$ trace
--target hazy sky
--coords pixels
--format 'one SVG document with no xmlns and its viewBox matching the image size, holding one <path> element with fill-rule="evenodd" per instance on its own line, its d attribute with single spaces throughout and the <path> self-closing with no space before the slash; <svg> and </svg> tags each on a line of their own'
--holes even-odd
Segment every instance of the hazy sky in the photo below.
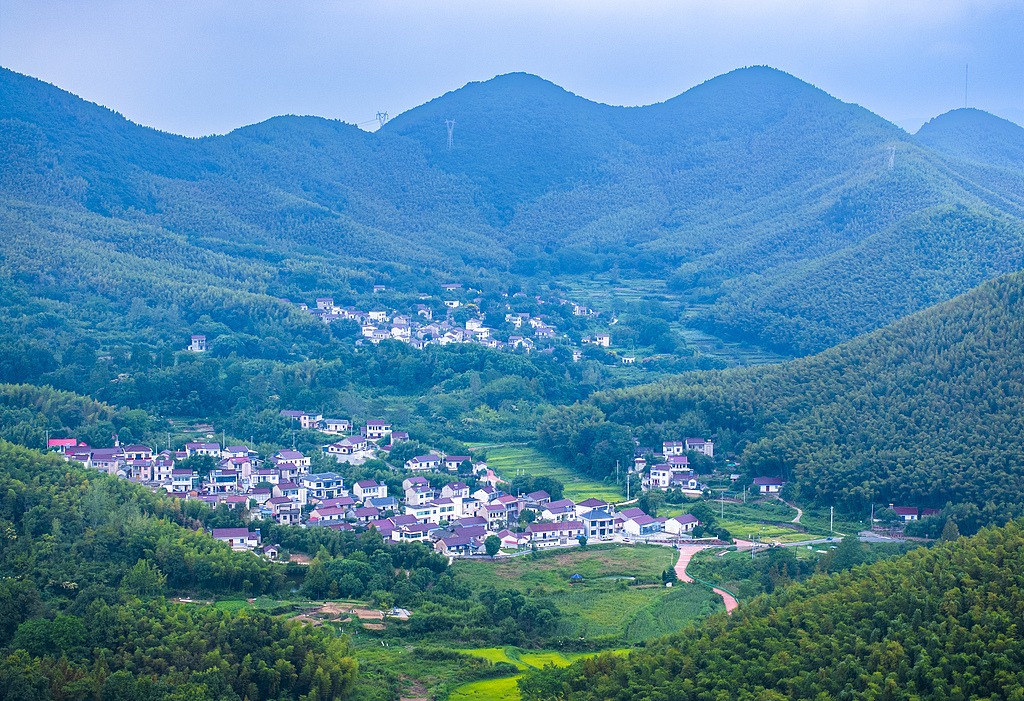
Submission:
<svg viewBox="0 0 1024 701">
<path fill-rule="evenodd" d="M 964 104 L 965 65 L 969 65 L 969 104 L 1024 125 L 1024 0 L 795 0 L 781 1 L 589 0 L 366 0 L 359 2 L 316 0 L 0 0 L 0 65 L 46 80 L 146 125 L 186 135 L 221 133 L 280 114 L 311 114 L 358 123 L 371 122 L 379 110 L 394 115 L 470 82 L 513 71 L 532 72 L 592 101 L 633 105 L 664 101 L 712 77 L 741 66 L 765 64 L 785 70 L 847 102 L 855 102 L 912 131 L 929 118 Z"/>
</svg>

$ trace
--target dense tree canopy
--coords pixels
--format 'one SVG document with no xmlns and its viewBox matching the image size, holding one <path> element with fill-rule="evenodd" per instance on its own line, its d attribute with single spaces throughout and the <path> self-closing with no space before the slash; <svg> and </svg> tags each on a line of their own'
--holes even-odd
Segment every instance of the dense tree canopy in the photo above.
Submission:
<svg viewBox="0 0 1024 701">
<path fill-rule="evenodd" d="M 1015 522 L 1006 527 L 985 529 L 979 535 L 830 577 L 821 576 L 747 603 L 731 616 L 721 615 L 627 656 L 603 655 L 562 669 L 550 668 L 529 674 L 519 683 L 525 701 L 610 701 L 728 699 L 904 699 L 936 698 L 1016 699 L 1024 686 L 1024 645 L 1016 629 L 1024 588 L 1024 530 Z"/>
<path fill-rule="evenodd" d="M 962 530 L 971 532 L 984 523 L 1001 523 L 1024 512 L 1024 424 L 1024 384 L 1024 274 L 1016 273 L 985 285 L 966 295 L 815 356 L 775 366 L 686 375 L 672 382 L 596 394 L 585 403 L 553 411 L 538 427 L 539 441 L 569 461 L 607 468 L 608 458 L 592 437 L 633 432 L 645 446 L 688 435 L 715 436 L 718 450 L 742 452 L 741 463 L 750 475 L 781 475 L 791 482 L 792 493 L 799 499 L 861 511 L 874 502 L 947 508 Z"/>
</svg>

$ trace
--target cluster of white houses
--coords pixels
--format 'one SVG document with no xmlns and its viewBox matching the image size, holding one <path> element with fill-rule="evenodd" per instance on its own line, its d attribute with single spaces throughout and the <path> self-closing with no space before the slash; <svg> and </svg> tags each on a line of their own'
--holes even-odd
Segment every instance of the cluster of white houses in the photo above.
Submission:
<svg viewBox="0 0 1024 701">
<path fill-rule="evenodd" d="M 421 349 L 429 345 L 441 345 L 474 343 L 501 350 L 522 350 L 530 352 L 559 336 L 556 327 L 545 320 L 525 312 L 508 311 L 503 320 L 517 330 L 523 330 L 523 335 L 510 335 L 506 342 L 495 338 L 493 329 L 487 327 L 482 316 L 471 317 L 462 325 L 453 321 L 452 312 L 463 304 L 452 294 L 452 298 L 442 300 L 448 312 L 447 318 L 435 320 L 432 307 L 418 303 L 413 314 L 402 314 L 395 310 L 377 309 L 367 311 L 337 306 L 331 297 L 316 298 L 314 308 L 302 303 L 298 306 L 326 323 L 345 320 L 360 324 L 363 339 L 375 344 L 385 340 L 397 340 Z M 605 333 L 583 339 L 583 343 L 592 343 L 609 348 L 611 336 Z M 574 316 L 593 316 L 594 312 L 585 306 L 561 299 L 561 303 L 572 305 Z M 455 283 L 442 286 L 449 292 L 456 292 L 463 286 Z M 582 354 L 577 351 L 573 357 L 578 361 Z"/>
<path fill-rule="evenodd" d="M 621 534 L 638 538 L 661 535 L 686 537 L 698 524 L 694 517 L 654 518 L 637 508 L 618 510 L 606 502 L 591 498 L 577 504 L 569 499 L 552 500 L 546 491 L 514 496 L 496 489 L 497 479 L 484 463 L 473 464 L 473 471 L 482 477 L 482 486 L 473 490 L 463 481 L 454 481 L 435 489 L 420 471 L 451 472 L 469 460 L 469 456 L 416 456 L 407 464 L 410 473 L 402 483 L 403 495 L 389 495 L 387 485 L 364 479 L 347 486 L 343 477 L 333 472 L 310 473 L 310 458 L 295 450 L 282 450 L 262 461 L 246 447 L 200 442 L 186 444 L 185 450 L 156 452 L 144 445 L 117 445 L 111 448 L 93 448 L 74 439 L 51 439 L 49 447 L 88 467 L 136 481 L 181 497 L 246 510 L 252 518 L 272 519 L 281 524 L 349 530 L 373 529 L 392 541 L 426 541 L 441 553 L 456 555 L 482 553 L 486 537 L 497 534 L 505 548 L 576 546 L 581 536 L 597 541 Z M 238 549 L 253 549 L 259 545 L 259 536 L 242 529 L 219 529 L 215 535 Z M 208 455 L 216 461 L 215 467 L 202 477 L 195 470 L 175 468 L 176 463 L 196 455 Z M 369 423 L 363 433 L 384 430 L 391 426 Z M 529 510 L 533 518 L 520 519 Z M 521 529 L 522 521 L 532 521 Z"/>
<path fill-rule="evenodd" d="M 642 475 L 642 489 L 647 490 L 658 490 L 665 491 L 677 489 L 684 493 L 697 496 L 704 492 L 704 485 L 700 483 L 695 472 L 691 467 L 687 453 L 693 452 L 714 457 L 714 444 L 711 440 L 700 438 L 686 438 L 682 441 L 664 441 L 662 447 L 662 452 L 653 454 L 658 461 L 649 467 L 645 458 L 637 456 L 634 465 L 634 471 Z"/>
</svg>

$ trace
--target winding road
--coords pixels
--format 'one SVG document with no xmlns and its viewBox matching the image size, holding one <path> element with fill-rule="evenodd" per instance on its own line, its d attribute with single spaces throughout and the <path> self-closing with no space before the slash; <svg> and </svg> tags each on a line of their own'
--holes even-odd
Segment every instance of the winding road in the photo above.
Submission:
<svg viewBox="0 0 1024 701">
<path fill-rule="evenodd" d="M 796 510 L 797 514 L 792 520 L 791 523 L 796 524 L 801 524 L 801 519 L 803 515 L 803 510 L 799 507 L 794 504 L 786 501 L 780 496 L 776 494 L 776 497 L 780 502 L 789 507 Z"/>
<path fill-rule="evenodd" d="M 693 583 L 694 579 L 686 573 L 686 568 L 691 558 L 698 552 L 709 546 L 702 545 L 684 545 L 679 547 L 680 556 L 674 568 L 676 574 L 680 581 L 688 583 Z M 738 603 L 734 596 L 723 590 L 716 587 L 712 587 L 713 591 L 722 597 L 727 613 L 730 613 L 738 607 Z"/>
</svg>

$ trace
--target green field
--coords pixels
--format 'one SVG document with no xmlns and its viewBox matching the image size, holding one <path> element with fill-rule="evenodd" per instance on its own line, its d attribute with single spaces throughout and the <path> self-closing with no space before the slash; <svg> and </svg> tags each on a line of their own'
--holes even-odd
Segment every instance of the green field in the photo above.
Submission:
<svg viewBox="0 0 1024 701">
<path fill-rule="evenodd" d="M 518 686 L 519 675 L 497 679 L 485 680 L 466 684 L 455 689 L 448 697 L 450 701 L 518 701 L 520 697 Z"/>
<path fill-rule="evenodd" d="M 492 662 L 507 662 L 515 665 L 522 671 L 552 665 L 561 667 L 566 666 L 578 659 L 591 656 L 598 653 L 566 653 L 551 651 L 526 651 L 512 647 L 507 648 L 483 648 L 459 650 L 459 652 L 485 659 Z M 521 675 L 469 683 L 455 689 L 449 697 L 450 701 L 516 701 L 520 699 L 517 683 Z M 612 654 L 628 652 L 619 649 Z"/>
<path fill-rule="evenodd" d="M 476 590 L 487 588 L 515 588 L 535 596 L 548 597 L 564 615 L 558 635 L 589 638 L 619 635 L 624 642 L 637 642 L 676 631 L 691 621 L 708 615 L 720 609 L 722 601 L 703 587 L 684 585 L 667 588 L 660 585 L 662 571 L 674 565 L 678 556 L 673 548 L 638 546 L 601 546 L 542 553 L 537 556 L 522 556 L 498 562 L 458 561 L 454 565 L 460 576 Z M 569 577 L 579 573 L 584 579 L 583 584 L 570 584 Z"/>
<path fill-rule="evenodd" d="M 487 465 L 504 479 L 511 480 L 517 473 L 535 476 L 546 476 L 556 479 L 565 485 L 564 496 L 575 501 L 581 501 L 591 497 L 610 502 L 617 502 L 625 500 L 625 493 L 614 485 L 607 485 L 600 481 L 587 478 L 573 471 L 532 447 L 496 447 L 487 449 Z"/>
<path fill-rule="evenodd" d="M 807 533 L 776 524 L 789 524 L 797 513 L 795 509 L 777 500 L 755 501 L 751 500 L 744 504 L 724 503 L 708 500 L 707 505 L 713 509 L 719 526 L 726 528 L 734 538 L 749 539 L 751 535 L 759 536 L 763 541 L 789 543 L 828 536 L 827 528 L 824 532 L 809 529 Z M 719 515 L 724 511 L 724 516 Z"/>
</svg>

